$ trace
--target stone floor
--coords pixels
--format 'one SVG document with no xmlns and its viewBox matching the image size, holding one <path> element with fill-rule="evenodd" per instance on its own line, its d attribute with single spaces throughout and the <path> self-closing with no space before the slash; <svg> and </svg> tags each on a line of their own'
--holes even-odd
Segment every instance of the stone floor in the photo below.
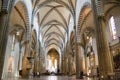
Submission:
<svg viewBox="0 0 120 80">
<path fill-rule="evenodd" d="M 23 79 L 15 79 L 11 78 L 3 79 L 4 80 L 98 80 L 96 79 L 85 78 L 83 79 L 76 79 L 75 76 L 70 77 L 66 76 L 42 76 L 39 78 L 35 78 Z"/>
</svg>

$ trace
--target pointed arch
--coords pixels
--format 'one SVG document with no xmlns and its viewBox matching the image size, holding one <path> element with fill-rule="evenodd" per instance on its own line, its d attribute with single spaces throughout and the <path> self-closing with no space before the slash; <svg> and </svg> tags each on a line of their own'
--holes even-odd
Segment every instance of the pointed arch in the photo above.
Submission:
<svg viewBox="0 0 120 80">
<path fill-rule="evenodd" d="M 32 17 L 28 14 L 31 12 L 27 10 L 29 10 L 27 4 L 23 1 L 17 1 L 16 3 L 15 1 L 14 7 L 18 12 L 23 20 L 26 27 L 26 29 L 30 29 L 30 17 Z M 22 13 L 21 12 L 16 5 L 18 4 L 21 4 L 23 7 L 25 14 L 26 18 L 25 16 L 26 19 L 24 19 Z"/>
</svg>

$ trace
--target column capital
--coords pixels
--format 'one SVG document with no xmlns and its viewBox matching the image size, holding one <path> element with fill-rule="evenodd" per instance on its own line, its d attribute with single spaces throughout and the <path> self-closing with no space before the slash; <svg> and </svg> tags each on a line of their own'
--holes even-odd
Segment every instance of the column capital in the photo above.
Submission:
<svg viewBox="0 0 120 80">
<path fill-rule="evenodd" d="M 3 4 L 1 10 L 1 12 L 7 14 L 9 9 L 10 0 L 3 0 Z"/>
</svg>

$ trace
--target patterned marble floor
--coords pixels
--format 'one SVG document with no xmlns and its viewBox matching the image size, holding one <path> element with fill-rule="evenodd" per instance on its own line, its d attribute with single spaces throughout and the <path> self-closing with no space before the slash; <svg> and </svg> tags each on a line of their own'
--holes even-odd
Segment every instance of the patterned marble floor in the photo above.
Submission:
<svg viewBox="0 0 120 80">
<path fill-rule="evenodd" d="M 12 78 L 10 79 L 11 78 L 7 79 L 9 78 L 5 79 L 3 80 L 95 80 L 97 79 L 92 79 L 88 78 L 84 79 L 76 79 L 75 76 L 70 77 L 66 76 L 42 76 L 39 78 L 35 78 L 23 79 L 15 79 Z"/>
</svg>

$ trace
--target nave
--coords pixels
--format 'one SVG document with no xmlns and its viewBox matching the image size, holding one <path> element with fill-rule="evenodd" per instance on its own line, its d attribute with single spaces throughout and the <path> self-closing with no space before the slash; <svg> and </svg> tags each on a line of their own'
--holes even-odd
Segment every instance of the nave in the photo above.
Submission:
<svg viewBox="0 0 120 80">
<path fill-rule="evenodd" d="M 73 80 L 80 79 L 80 77 L 98 77 L 102 80 L 120 80 L 120 0 L 0 0 L 0 80 Z M 32 78 L 37 75 L 40 75 L 40 78 Z M 51 74 L 55 74 L 58 76 L 51 76 Z M 86 78 L 83 80 L 91 80 Z M 75 76 L 69 76 L 73 74 Z M 98 80 L 96 79 L 91 79 L 92 80 Z M 45 74 L 46 76 L 42 76 Z"/>
</svg>

